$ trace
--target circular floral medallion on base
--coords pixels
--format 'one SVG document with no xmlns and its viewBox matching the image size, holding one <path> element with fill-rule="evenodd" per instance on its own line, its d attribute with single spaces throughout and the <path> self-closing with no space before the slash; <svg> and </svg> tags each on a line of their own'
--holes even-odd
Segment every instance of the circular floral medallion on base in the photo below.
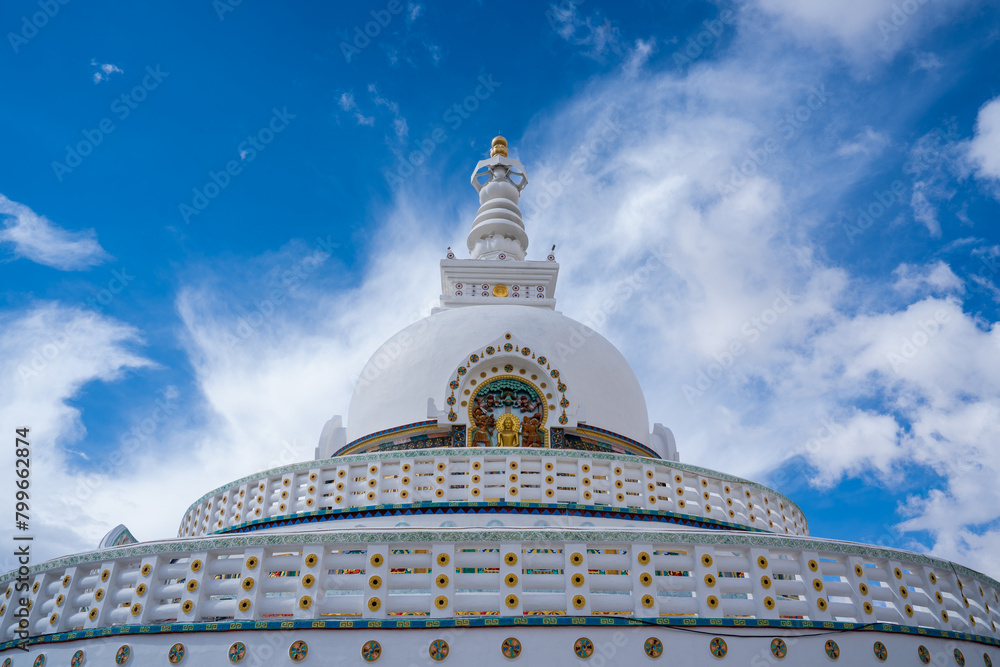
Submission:
<svg viewBox="0 0 1000 667">
<path fill-rule="evenodd" d="M 522 648 L 521 642 L 516 638 L 512 637 L 508 637 L 501 643 L 501 652 L 506 658 L 511 659 L 517 658 L 520 655 Z"/>
<path fill-rule="evenodd" d="M 447 657 L 449 652 L 449 645 L 444 639 L 437 639 L 432 642 L 429 647 L 429 654 L 432 660 L 441 661 Z"/>
<path fill-rule="evenodd" d="M 290 645 L 288 653 L 291 660 L 298 662 L 303 660 L 307 657 L 309 649 L 307 643 L 301 640 L 297 640 Z"/>
<path fill-rule="evenodd" d="M 663 652 L 663 643 L 657 638 L 651 637 L 646 640 L 644 647 L 644 650 L 647 655 L 652 658 L 657 658 L 661 656 Z"/>
<path fill-rule="evenodd" d="M 246 656 L 246 645 L 242 642 L 236 642 L 230 646 L 228 654 L 229 660 L 234 663 L 240 662 Z"/>
<path fill-rule="evenodd" d="M 131 656 L 131 648 L 127 645 L 122 645 L 118 650 L 116 654 L 115 659 L 116 664 L 122 665 L 128 662 Z"/>
<path fill-rule="evenodd" d="M 773 655 L 778 658 L 784 658 L 787 654 L 787 646 L 785 641 L 779 638 L 776 638 L 771 641 L 770 649 Z"/>
<path fill-rule="evenodd" d="M 46 664 L 46 659 L 44 654 L 39 654 L 36 658 L 33 663 L 33 667 L 42 667 Z"/>
<path fill-rule="evenodd" d="M 581 637 L 574 642 L 574 652 L 578 657 L 586 659 L 592 656 L 594 652 L 594 643 L 589 638 Z"/>
<path fill-rule="evenodd" d="M 963 654 L 961 650 L 956 648 L 954 651 L 954 657 L 957 664 L 961 667 L 965 667 L 965 659 Z"/>
<path fill-rule="evenodd" d="M 361 649 L 361 655 L 366 662 L 373 662 L 379 659 L 381 652 L 381 646 L 378 641 L 371 640 L 364 644 Z"/>
<path fill-rule="evenodd" d="M 71 659 L 70 666 L 73 667 L 81 667 L 84 662 L 84 652 L 81 650 L 77 650 L 73 655 Z"/>
<path fill-rule="evenodd" d="M 883 643 L 878 641 L 873 644 L 873 651 L 876 658 L 880 661 L 886 661 L 888 653 L 887 649 Z"/>
<path fill-rule="evenodd" d="M 840 650 L 839 646 L 836 642 L 832 640 L 828 640 L 825 644 L 825 651 L 827 655 L 830 659 L 835 660 L 839 659 L 840 654 Z"/>
<path fill-rule="evenodd" d="M 711 639 L 710 646 L 710 651 L 713 656 L 720 658 L 724 657 L 727 654 L 728 650 L 727 644 L 724 639 L 718 637 Z"/>
<path fill-rule="evenodd" d="M 918 657 L 922 664 L 929 664 L 931 658 L 930 653 L 926 646 L 920 645 L 918 648 Z"/>
<path fill-rule="evenodd" d="M 168 661 L 172 664 L 180 663 L 183 659 L 185 654 L 185 646 L 181 643 L 176 643 L 169 649 L 168 656 Z"/>
</svg>

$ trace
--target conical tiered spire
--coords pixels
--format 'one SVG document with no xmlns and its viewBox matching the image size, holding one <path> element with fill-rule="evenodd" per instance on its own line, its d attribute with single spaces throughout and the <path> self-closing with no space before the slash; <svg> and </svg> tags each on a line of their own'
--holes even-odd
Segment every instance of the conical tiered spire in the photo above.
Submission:
<svg viewBox="0 0 1000 667">
<path fill-rule="evenodd" d="M 528 179 L 523 166 L 518 160 L 508 158 L 507 140 L 498 135 L 492 142 L 491 157 L 478 163 L 470 181 L 479 193 L 481 204 L 468 237 L 468 247 L 473 259 L 502 260 L 524 260 L 528 244 L 528 239 L 518 206 L 520 193 L 527 184 Z"/>
</svg>

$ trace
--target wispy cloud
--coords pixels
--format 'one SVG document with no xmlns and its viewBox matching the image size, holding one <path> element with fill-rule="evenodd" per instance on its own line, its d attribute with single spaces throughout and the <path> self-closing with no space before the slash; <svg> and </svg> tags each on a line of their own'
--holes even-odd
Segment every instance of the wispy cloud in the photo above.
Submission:
<svg viewBox="0 0 1000 667">
<path fill-rule="evenodd" d="M 645 64 L 656 49 L 656 38 L 651 38 L 648 40 L 637 39 L 633 48 L 629 51 L 628 56 L 623 66 L 623 72 L 627 78 L 634 78 L 638 75 L 639 71 Z"/>
<path fill-rule="evenodd" d="M 588 57 L 601 61 L 609 53 L 620 55 L 624 52 L 621 31 L 598 10 L 588 14 L 579 10 L 580 3 L 568 1 L 551 5 L 546 14 L 553 28 L 568 43 L 581 47 L 581 52 Z"/>
<path fill-rule="evenodd" d="M 888 135 L 884 133 L 875 131 L 869 126 L 867 126 L 851 140 L 841 144 L 837 149 L 836 154 L 843 157 L 850 157 L 858 155 L 870 156 L 879 154 L 890 142 Z"/>
<path fill-rule="evenodd" d="M 93 82 L 97 84 L 103 81 L 107 81 L 111 74 L 116 73 L 122 74 L 124 73 L 122 69 L 116 65 L 109 63 L 98 63 L 97 59 L 92 59 L 91 65 L 98 69 L 93 74 Z"/>
<path fill-rule="evenodd" d="M 338 102 L 341 109 L 347 112 L 352 113 L 358 125 L 370 126 L 374 126 L 375 122 L 374 116 L 366 116 L 362 114 L 356 102 L 352 92 L 346 92 L 341 94 Z"/>
<path fill-rule="evenodd" d="M 374 83 L 367 86 L 372 100 L 377 106 L 385 108 L 391 116 L 391 123 L 397 139 L 402 141 L 406 139 L 409 131 L 407 121 L 400 113 L 398 103 L 390 100 L 380 94 L 379 93 Z"/>
<path fill-rule="evenodd" d="M 3 226 L 0 230 L 0 243 L 11 244 L 14 257 L 23 257 L 35 262 L 64 271 L 81 270 L 102 264 L 112 257 L 98 244 L 96 232 L 92 229 L 74 232 L 59 227 L 44 216 L 37 214 L 27 206 L 13 201 L 0 193 L 0 216 Z"/>
</svg>

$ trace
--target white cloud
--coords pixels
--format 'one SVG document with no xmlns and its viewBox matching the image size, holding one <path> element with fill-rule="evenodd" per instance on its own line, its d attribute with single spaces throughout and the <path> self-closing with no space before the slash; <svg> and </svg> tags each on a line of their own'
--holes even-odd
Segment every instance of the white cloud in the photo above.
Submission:
<svg viewBox="0 0 1000 667">
<path fill-rule="evenodd" d="M 633 48 L 629 52 L 626 62 L 623 65 L 623 72 L 627 78 L 634 78 L 638 75 L 639 71 L 648 60 L 656 48 L 656 38 L 651 38 L 648 40 L 637 39 Z"/>
<path fill-rule="evenodd" d="M 942 5 L 926 1 L 900 2 L 896 0 L 813 0 L 806 2 L 795 0 L 762 0 L 760 7 L 775 16 L 788 32 L 804 43 L 824 51 L 825 41 L 836 43 L 850 59 L 858 64 L 863 64 L 874 56 L 890 59 L 929 27 L 945 22 L 969 4 L 968 0 L 960 0 Z"/>
<path fill-rule="evenodd" d="M 877 155 L 890 143 L 889 137 L 884 133 L 873 130 L 870 126 L 866 126 L 863 130 L 851 140 L 840 145 L 837 149 L 837 155 L 844 157 L 851 157 L 859 154 L 864 156 Z"/>
<path fill-rule="evenodd" d="M 13 255 L 64 271 L 80 270 L 99 265 L 111 258 L 98 243 L 95 231 L 91 229 L 73 232 L 60 228 L 44 216 L 38 215 L 27 206 L 13 201 L 0 194 L 0 219 L 3 223 L 0 233 L 0 243 L 13 244 Z"/>
<path fill-rule="evenodd" d="M 91 65 L 98 69 L 93 74 L 93 82 L 97 84 L 103 81 L 107 81 L 112 73 L 124 73 L 123 70 L 116 65 L 109 63 L 98 63 L 96 59 L 92 59 Z"/>
<path fill-rule="evenodd" d="M 609 53 L 621 55 L 623 51 L 623 42 L 620 29 L 598 11 L 586 15 L 579 11 L 577 2 L 564 1 L 556 5 L 550 5 L 546 15 L 553 29 L 568 43 L 582 47 L 581 52 L 588 57 L 601 61 Z"/>
<path fill-rule="evenodd" d="M 408 135 L 408 125 L 406 119 L 400 114 L 398 103 L 390 100 L 378 93 L 377 88 L 375 84 L 369 84 L 368 90 L 374 103 L 378 106 L 383 107 L 388 111 L 391 116 L 391 121 L 396 138 L 401 141 L 405 140 Z"/>
<path fill-rule="evenodd" d="M 904 263 L 897 267 L 892 274 L 896 278 L 893 288 L 907 296 L 930 293 L 938 294 L 960 292 L 964 291 L 964 283 L 951 269 L 947 264 L 939 260 L 932 264 L 924 266 L 916 266 Z"/>
<path fill-rule="evenodd" d="M 35 303 L 25 312 L 0 314 L 0 370 L 7 381 L 0 386 L 0 424 L 31 427 L 31 467 L 35 490 L 32 494 L 36 543 L 41 551 L 40 557 L 56 556 L 68 549 L 95 548 L 103 528 L 83 508 L 67 509 L 63 502 L 77 477 L 69 466 L 77 457 L 72 453 L 87 435 L 84 416 L 71 402 L 85 385 L 94 382 L 114 382 L 133 370 L 151 367 L 152 363 L 132 350 L 143 341 L 134 328 L 95 312 L 53 303 Z M 13 449 L 4 448 L 1 464 L 7 469 L 13 469 Z M 107 447 L 114 448 L 118 443 L 107 443 Z M 113 504 L 103 509 L 116 509 Z"/>
<path fill-rule="evenodd" d="M 988 179 L 1000 180 L 1000 97 L 996 97 L 984 105 L 979 111 L 977 118 L 974 135 L 967 147 L 969 160 L 974 164 L 978 175 Z"/>
<path fill-rule="evenodd" d="M 940 202 L 947 201 L 956 195 L 955 178 L 961 166 L 962 148 L 954 122 L 947 122 L 941 128 L 936 128 L 917 139 L 911 147 L 907 159 L 905 170 L 912 178 L 911 206 L 915 220 L 925 225 L 932 237 L 940 237 L 942 232 L 938 207 Z"/>
<path fill-rule="evenodd" d="M 375 120 L 374 116 L 364 116 L 361 112 L 356 102 L 352 92 L 346 92 L 341 94 L 338 103 L 340 107 L 344 110 L 352 113 L 358 125 L 370 126 L 374 126 Z"/>
</svg>

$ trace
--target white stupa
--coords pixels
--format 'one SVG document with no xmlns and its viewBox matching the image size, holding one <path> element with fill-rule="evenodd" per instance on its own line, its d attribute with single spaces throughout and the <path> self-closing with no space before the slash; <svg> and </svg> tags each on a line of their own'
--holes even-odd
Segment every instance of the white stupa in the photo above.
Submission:
<svg viewBox="0 0 1000 667">
<path fill-rule="evenodd" d="M 176 539 L 138 543 L 123 525 L 110 532 L 98 549 L 9 572 L 0 579 L 1 666 L 86 665 L 363 665 L 469 664 L 730 665 L 991 665 L 1000 655 L 1000 583 L 959 565 L 909 551 L 810 537 L 806 518 L 791 500 L 771 489 L 727 474 L 680 463 L 670 429 L 649 422 L 643 391 L 624 357 L 601 335 L 555 311 L 556 257 L 527 260 L 528 238 L 518 205 L 528 175 L 497 136 L 489 159 L 479 162 L 472 178 L 481 203 L 467 240 L 471 258 L 441 260 L 441 308 L 390 338 L 363 369 L 346 418 L 333 417 L 320 435 L 315 460 L 273 469 L 227 483 L 197 500 L 183 516 Z"/>
</svg>

